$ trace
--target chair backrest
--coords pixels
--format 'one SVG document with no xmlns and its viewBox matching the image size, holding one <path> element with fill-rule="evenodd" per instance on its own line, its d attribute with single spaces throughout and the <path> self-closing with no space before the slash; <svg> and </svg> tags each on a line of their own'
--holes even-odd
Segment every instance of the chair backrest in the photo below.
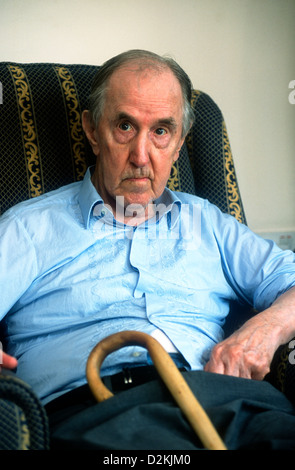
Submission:
<svg viewBox="0 0 295 470">
<path fill-rule="evenodd" d="M 88 166 L 96 162 L 81 126 L 81 112 L 88 107 L 88 97 L 91 85 L 98 66 L 37 63 L 27 64 L 4 62 L 0 64 L 0 81 L 2 89 L 0 108 L 0 214 L 18 202 L 41 194 L 82 178 Z M 224 212 L 230 213 L 241 222 L 246 223 L 245 217 L 237 182 L 227 131 L 221 111 L 208 95 L 200 91 L 194 91 L 192 99 L 196 120 L 181 151 L 181 156 L 172 169 L 168 184 L 170 189 L 196 194 L 214 203 Z"/>
</svg>

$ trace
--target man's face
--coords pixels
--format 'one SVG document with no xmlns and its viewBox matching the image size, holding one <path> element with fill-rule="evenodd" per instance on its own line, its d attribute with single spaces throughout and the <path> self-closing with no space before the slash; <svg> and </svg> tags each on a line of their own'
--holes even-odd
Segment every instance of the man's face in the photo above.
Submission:
<svg viewBox="0 0 295 470">
<path fill-rule="evenodd" d="M 111 77 L 106 95 L 103 114 L 96 129 L 87 134 L 97 159 L 97 163 L 93 177 L 93 182 L 105 202 L 115 209 L 117 195 L 124 198 L 124 206 L 135 204 L 146 208 L 149 203 L 159 197 L 162 193 L 169 177 L 172 164 L 178 159 L 180 149 L 183 143 L 182 133 L 183 101 L 181 88 L 177 80 L 169 69 L 159 72 L 152 69 L 139 71 L 131 67 L 126 66 L 116 71 Z"/>
</svg>

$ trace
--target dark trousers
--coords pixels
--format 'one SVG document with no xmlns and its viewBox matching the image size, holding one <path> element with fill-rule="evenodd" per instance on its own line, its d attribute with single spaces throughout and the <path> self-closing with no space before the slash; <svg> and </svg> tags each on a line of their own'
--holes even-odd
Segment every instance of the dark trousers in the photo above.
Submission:
<svg viewBox="0 0 295 470">
<path fill-rule="evenodd" d="M 96 403 L 90 393 L 87 386 L 78 389 L 74 394 L 63 397 L 64 403 L 56 407 L 52 404 L 47 406 L 51 430 L 51 449 L 58 449 L 161 450 L 196 450 L 204 448 L 201 443 L 162 382 L 158 378 L 117 393 L 111 398 L 101 403 Z M 242 379 L 198 371 L 183 373 L 190 387 L 206 411 L 229 450 L 242 449 L 276 449 L 295 450 L 295 407 L 284 395 L 267 382 Z"/>
</svg>

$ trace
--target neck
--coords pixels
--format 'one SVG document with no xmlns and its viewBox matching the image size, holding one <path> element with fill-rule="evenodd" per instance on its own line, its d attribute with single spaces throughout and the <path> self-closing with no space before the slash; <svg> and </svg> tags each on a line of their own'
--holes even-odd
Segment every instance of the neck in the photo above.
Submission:
<svg viewBox="0 0 295 470">
<path fill-rule="evenodd" d="M 129 205 L 125 205 L 125 201 L 123 196 L 118 196 L 115 198 L 110 198 L 100 186 L 98 180 L 95 176 L 94 172 L 91 177 L 92 182 L 97 191 L 103 199 L 104 203 L 113 214 L 114 218 L 118 221 L 127 225 L 135 226 L 139 225 L 147 220 L 151 218 L 155 215 L 155 207 L 152 200 L 146 205 L 144 206 L 140 204 L 133 203 Z"/>
</svg>

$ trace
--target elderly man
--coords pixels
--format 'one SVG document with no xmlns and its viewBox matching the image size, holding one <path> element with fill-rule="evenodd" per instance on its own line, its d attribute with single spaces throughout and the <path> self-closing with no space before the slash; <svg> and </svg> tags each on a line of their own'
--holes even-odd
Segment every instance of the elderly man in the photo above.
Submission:
<svg viewBox="0 0 295 470">
<path fill-rule="evenodd" d="M 159 340 L 182 370 L 195 371 L 206 369 L 202 376 L 217 379 L 221 377 L 263 379 L 269 370 L 271 361 L 278 346 L 295 337 L 295 271 L 294 254 L 280 250 L 274 244 L 258 238 L 247 228 L 206 201 L 194 196 L 171 192 L 166 187 L 172 164 L 176 161 L 185 137 L 193 121 L 193 113 L 190 107 L 191 83 L 184 71 L 173 61 L 145 51 L 129 51 L 106 62 L 99 70 L 91 93 L 89 110 L 83 112 L 83 128 L 97 158 L 95 168 L 88 169 L 84 180 L 14 207 L 1 217 L 0 227 L 1 283 L 1 318 L 5 316 L 5 332 L 8 354 L 3 355 L 4 367 L 13 368 L 17 365 L 17 374 L 33 386 L 50 413 L 68 409 L 67 417 L 80 407 L 82 401 L 87 412 L 90 400 L 85 385 L 85 365 L 89 352 L 98 341 L 112 333 L 124 330 L 144 331 Z M 124 369 L 130 368 L 132 387 L 156 377 L 151 370 L 149 354 L 140 347 L 128 347 L 109 356 L 103 365 L 102 374 L 115 391 L 124 389 Z M 224 341 L 222 328 L 232 300 L 251 303 L 260 312 Z M 293 407 L 280 395 L 283 402 L 280 412 L 291 420 L 284 424 L 285 432 L 294 425 Z M 249 382 L 254 394 L 259 381 L 241 381 L 248 394 Z M 274 440 L 286 438 L 276 434 Z"/>
</svg>

